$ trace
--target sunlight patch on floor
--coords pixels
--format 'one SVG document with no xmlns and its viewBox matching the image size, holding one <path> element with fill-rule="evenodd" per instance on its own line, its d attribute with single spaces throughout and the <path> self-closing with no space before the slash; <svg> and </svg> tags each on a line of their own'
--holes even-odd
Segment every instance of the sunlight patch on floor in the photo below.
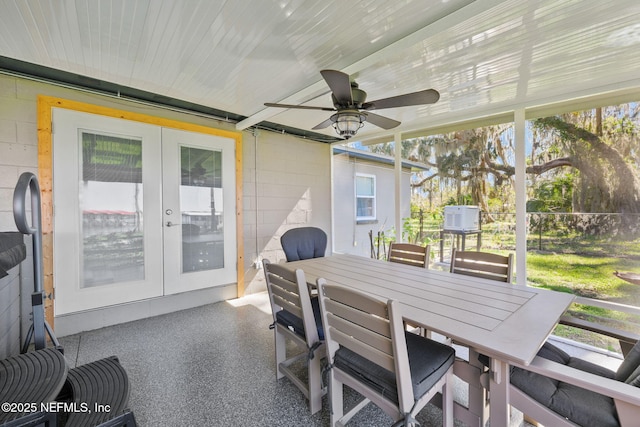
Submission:
<svg viewBox="0 0 640 427">
<path fill-rule="evenodd" d="M 271 311 L 268 294 L 267 292 L 258 292 L 260 293 L 250 294 L 240 298 L 229 300 L 226 302 L 234 307 L 239 307 L 248 305 L 252 305 L 261 311 L 267 314 L 271 315 Z"/>
</svg>

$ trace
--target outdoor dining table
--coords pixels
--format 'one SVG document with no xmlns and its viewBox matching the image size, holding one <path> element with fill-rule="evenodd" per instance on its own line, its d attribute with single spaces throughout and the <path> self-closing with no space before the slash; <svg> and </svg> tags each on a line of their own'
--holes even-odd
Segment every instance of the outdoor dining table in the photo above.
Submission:
<svg viewBox="0 0 640 427">
<path fill-rule="evenodd" d="M 330 256 L 286 263 L 290 267 L 303 269 L 309 283 L 315 283 L 316 278 L 323 277 L 328 282 L 360 290 L 384 300 L 395 299 L 401 303 L 405 320 L 409 323 L 443 335 L 454 341 L 490 358 L 490 370 L 489 383 L 491 394 L 489 415 L 492 427 L 509 426 L 509 363 L 530 364 L 564 312 L 575 298 L 569 294 L 503 283 L 469 276 L 399 264 L 352 255 L 337 254 Z M 468 408 L 484 406 L 483 402 L 470 402 Z M 478 417 L 478 425 L 483 422 L 483 414 L 472 414 Z M 476 393 L 470 400 L 480 398 Z"/>
</svg>

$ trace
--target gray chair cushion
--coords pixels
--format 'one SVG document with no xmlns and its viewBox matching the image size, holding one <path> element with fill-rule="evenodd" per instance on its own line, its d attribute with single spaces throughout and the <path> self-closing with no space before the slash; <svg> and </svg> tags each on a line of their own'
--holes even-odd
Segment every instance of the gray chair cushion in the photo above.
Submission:
<svg viewBox="0 0 640 427">
<path fill-rule="evenodd" d="M 295 333 L 304 338 L 306 337 L 304 327 L 303 320 L 290 312 L 285 310 L 281 310 L 275 314 L 277 322 L 288 328 L 293 329 Z M 319 302 L 317 297 L 311 297 L 311 303 L 316 324 L 319 339 L 324 341 L 324 334 L 321 317 Z"/>
<path fill-rule="evenodd" d="M 289 230 L 281 236 L 281 244 L 285 253 L 286 258 L 288 262 L 293 261 L 315 258 L 325 256 L 327 241 L 327 234 L 322 230 L 315 227 L 301 227 Z"/>
<path fill-rule="evenodd" d="M 540 403 L 546 406 L 555 412 L 582 426 L 613 427 L 619 427 L 618 421 L 613 399 L 603 395 L 562 382 L 518 368 L 511 368 L 511 383 Z M 612 379 L 615 377 L 615 372 L 595 364 L 576 358 L 571 357 L 565 352 L 549 343 L 545 343 L 538 355 L 552 361 L 601 376 Z"/>
<path fill-rule="evenodd" d="M 455 351 L 450 347 L 409 332 L 405 332 L 414 396 L 417 399 L 429 391 L 434 385 L 446 372 L 455 360 Z M 336 353 L 334 360 L 334 365 L 359 380 L 370 388 L 376 390 L 382 395 L 391 401 L 398 403 L 397 387 L 395 378 L 395 374 L 366 359 L 345 347 L 341 347 Z"/>
<path fill-rule="evenodd" d="M 637 368 L 629 377 L 625 382 L 636 387 L 640 387 L 640 367 Z"/>
<path fill-rule="evenodd" d="M 640 365 L 640 341 L 638 341 L 631 350 L 626 356 L 622 363 L 619 367 L 616 373 L 616 380 L 628 382 L 630 381 L 627 381 L 636 377 L 637 377 L 637 370 Z"/>
</svg>

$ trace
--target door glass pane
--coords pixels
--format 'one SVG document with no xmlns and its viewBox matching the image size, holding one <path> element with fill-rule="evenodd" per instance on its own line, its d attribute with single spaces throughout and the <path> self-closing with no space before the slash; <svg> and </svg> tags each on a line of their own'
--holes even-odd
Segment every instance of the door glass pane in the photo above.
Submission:
<svg viewBox="0 0 640 427">
<path fill-rule="evenodd" d="M 142 140 L 139 139 L 80 131 L 81 157 L 80 213 L 82 218 L 81 243 L 81 258 L 82 270 L 81 287 L 89 287 L 120 282 L 144 280 L 144 262 L 143 229 Z"/>
<path fill-rule="evenodd" d="M 222 171 L 222 153 L 217 151 L 181 146 L 180 150 L 181 160 L 181 172 L 180 201 L 182 224 L 182 273 L 197 271 L 216 269 L 224 267 L 223 216 Z"/>
</svg>

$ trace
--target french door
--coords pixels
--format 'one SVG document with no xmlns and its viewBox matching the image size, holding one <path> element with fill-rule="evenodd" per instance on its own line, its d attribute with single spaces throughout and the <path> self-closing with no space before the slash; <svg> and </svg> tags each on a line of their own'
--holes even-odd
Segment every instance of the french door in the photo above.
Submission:
<svg viewBox="0 0 640 427">
<path fill-rule="evenodd" d="M 170 294 L 235 282 L 237 278 L 236 258 L 235 185 L 235 145 L 231 140 L 198 133 L 162 128 L 164 254 L 165 260 L 172 260 L 164 263 L 164 285 L 166 294 Z"/>
<path fill-rule="evenodd" d="M 232 139 L 160 127 L 155 125 L 63 109 L 53 109 L 54 272 L 56 296 L 55 309 L 57 314 L 65 314 L 235 282 L 237 278 L 235 229 L 235 145 Z"/>
</svg>

